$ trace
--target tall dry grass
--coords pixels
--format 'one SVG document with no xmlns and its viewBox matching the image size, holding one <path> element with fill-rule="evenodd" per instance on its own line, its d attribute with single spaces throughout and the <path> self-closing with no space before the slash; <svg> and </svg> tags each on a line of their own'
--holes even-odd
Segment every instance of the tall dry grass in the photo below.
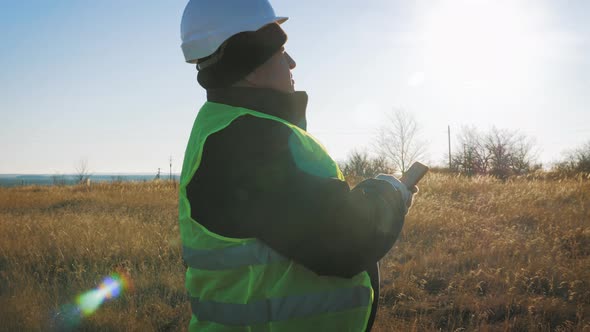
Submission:
<svg viewBox="0 0 590 332">
<path fill-rule="evenodd" d="M 582 331 L 590 329 L 590 182 L 582 179 L 563 181 L 535 181 L 517 180 L 505 183 L 489 178 L 464 178 L 431 174 L 421 184 L 421 192 L 417 197 L 399 241 L 382 263 L 382 301 L 377 330 L 446 331 Z"/>
<path fill-rule="evenodd" d="M 108 302 L 93 315 L 81 321 L 79 330 L 123 331 L 180 330 L 189 324 L 189 307 L 184 286 L 184 268 L 182 263 L 177 222 L 177 199 L 174 187 L 166 183 L 131 184 L 127 183 L 87 187 L 36 187 L 0 189 L 0 329 L 8 331 L 57 329 L 66 327 L 60 323 L 61 306 L 72 302 L 76 295 L 96 287 L 104 277 L 117 270 L 123 270 L 131 276 L 134 289 L 115 300 Z"/>
<path fill-rule="evenodd" d="M 504 183 L 488 178 L 470 179 L 431 174 L 421 182 L 421 190 L 407 219 L 401 238 L 382 263 L 382 290 L 381 305 L 376 325 L 377 331 L 579 331 L 590 330 L 590 181 L 579 179 L 561 181 L 521 180 Z M 168 183 L 152 183 L 96 185 L 92 187 L 29 187 L 0 189 L 0 331 L 62 329 L 63 305 L 72 302 L 77 294 L 96 287 L 103 277 L 117 270 L 128 272 L 133 282 L 133 290 L 105 304 L 93 315 L 82 320 L 76 329 L 86 331 L 184 331 L 191 316 L 184 287 L 184 268 L 181 258 L 177 219 L 176 188 Z"/>
</svg>

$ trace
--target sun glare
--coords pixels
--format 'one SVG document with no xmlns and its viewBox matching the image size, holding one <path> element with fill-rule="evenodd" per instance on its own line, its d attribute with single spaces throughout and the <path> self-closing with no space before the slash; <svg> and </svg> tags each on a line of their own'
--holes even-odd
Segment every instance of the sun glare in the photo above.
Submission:
<svg viewBox="0 0 590 332">
<path fill-rule="evenodd" d="M 421 42 L 424 70 L 424 78 L 417 81 L 433 81 L 451 89 L 471 88 L 475 87 L 486 88 L 493 88 L 500 86 L 524 84 L 534 79 L 535 60 L 543 50 L 542 41 L 535 19 L 539 14 L 532 8 L 525 7 L 523 1 L 458 1 L 442 1 L 425 16 L 421 25 L 423 29 Z"/>
</svg>

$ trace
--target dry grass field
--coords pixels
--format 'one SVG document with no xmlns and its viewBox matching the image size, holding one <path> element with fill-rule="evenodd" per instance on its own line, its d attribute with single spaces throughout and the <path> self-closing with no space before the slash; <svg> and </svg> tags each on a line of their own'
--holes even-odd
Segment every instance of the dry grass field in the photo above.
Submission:
<svg viewBox="0 0 590 332">
<path fill-rule="evenodd" d="M 460 178 L 447 175 L 429 174 L 421 184 L 421 190 L 409 215 L 402 236 L 382 263 L 382 285 L 381 304 L 375 331 L 590 331 L 590 180 L 576 179 L 559 181 L 519 180 L 504 183 L 488 178 Z M 174 184 L 153 183 L 99 184 L 92 187 L 28 187 L 0 189 L 0 331 L 58 330 L 70 327 L 84 331 L 184 331 L 191 316 L 183 285 L 184 269 L 181 258 L 177 220 L 177 199 Z M 93 314 L 72 325 L 64 325 L 65 305 L 74 301 L 76 295 L 95 287 L 113 271 L 126 272 L 130 277 L 133 286 L 118 298 L 108 301 Z"/>
</svg>

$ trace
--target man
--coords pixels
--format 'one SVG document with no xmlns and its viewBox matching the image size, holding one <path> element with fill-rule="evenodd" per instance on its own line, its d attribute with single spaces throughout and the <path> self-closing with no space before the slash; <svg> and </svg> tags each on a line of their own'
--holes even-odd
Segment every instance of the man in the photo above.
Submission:
<svg viewBox="0 0 590 332">
<path fill-rule="evenodd" d="M 189 327 L 190 331 L 357 331 L 370 330 L 377 310 L 379 282 L 377 262 L 389 251 L 400 233 L 407 210 L 411 203 L 412 193 L 393 176 L 379 176 L 385 180 L 369 179 L 350 190 L 337 166 L 324 149 L 306 130 L 307 93 L 295 91 L 291 72 L 297 65 L 284 48 L 287 36 L 280 26 L 287 18 L 277 17 L 267 0 L 192 0 L 187 5 L 182 20 L 182 48 L 186 61 L 197 65 L 199 83 L 207 92 L 207 101 L 197 115 L 185 154 L 179 192 L 179 217 L 184 259 L 187 265 L 186 284 L 191 301 L 192 317 Z"/>
</svg>

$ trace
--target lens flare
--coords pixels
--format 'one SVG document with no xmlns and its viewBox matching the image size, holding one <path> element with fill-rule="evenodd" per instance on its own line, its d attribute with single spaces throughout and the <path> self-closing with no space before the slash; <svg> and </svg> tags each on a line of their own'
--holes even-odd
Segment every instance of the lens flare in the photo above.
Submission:
<svg viewBox="0 0 590 332">
<path fill-rule="evenodd" d="M 83 317 L 87 317 L 95 313 L 102 304 L 107 300 L 115 299 L 128 290 L 132 288 L 131 280 L 126 273 L 114 273 L 104 279 L 97 288 L 81 294 L 76 297 L 75 304 L 70 303 L 62 306 L 60 311 L 54 316 L 56 320 L 56 324 L 61 327 L 66 329 L 75 328 L 80 322 Z"/>
<path fill-rule="evenodd" d="M 78 307 L 83 315 L 86 316 L 92 315 L 105 301 L 118 297 L 123 291 L 127 289 L 129 285 L 128 279 L 123 275 L 115 273 L 104 279 L 97 289 L 91 290 L 78 296 L 76 300 Z"/>
</svg>

